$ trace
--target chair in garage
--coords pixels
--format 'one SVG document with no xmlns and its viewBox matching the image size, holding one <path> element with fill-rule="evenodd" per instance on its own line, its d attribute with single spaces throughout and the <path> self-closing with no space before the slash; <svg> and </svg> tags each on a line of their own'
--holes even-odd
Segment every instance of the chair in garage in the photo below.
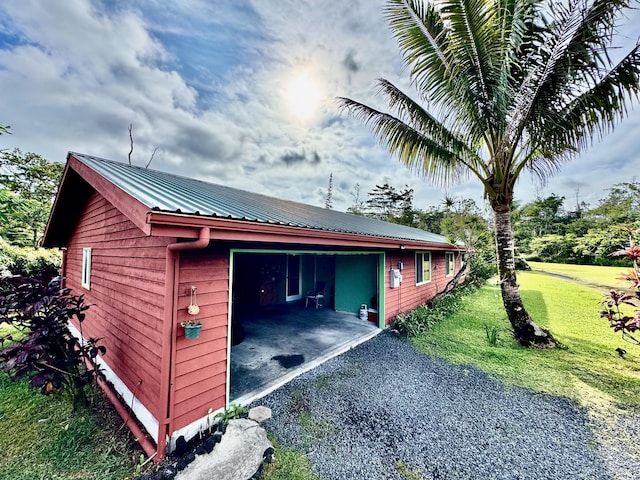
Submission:
<svg viewBox="0 0 640 480">
<path fill-rule="evenodd" d="M 319 281 L 316 285 L 316 289 L 312 291 L 307 292 L 306 297 L 305 304 L 305 308 L 307 308 L 310 301 L 315 303 L 316 310 L 320 306 L 322 306 L 322 301 L 325 296 L 325 282 Z"/>
</svg>

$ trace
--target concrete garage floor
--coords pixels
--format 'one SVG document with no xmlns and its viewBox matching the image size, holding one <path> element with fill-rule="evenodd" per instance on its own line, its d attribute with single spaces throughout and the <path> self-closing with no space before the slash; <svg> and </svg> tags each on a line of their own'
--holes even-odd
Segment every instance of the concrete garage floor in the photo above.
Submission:
<svg viewBox="0 0 640 480">
<path fill-rule="evenodd" d="M 338 312 L 322 307 L 317 309 L 310 307 L 305 309 L 304 304 L 295 303 L 271 307 L 236 315 L 233 321 L 236 325 L 241 324 L 244 335 L 243 342 L 231 347 L 231 371 L 230 394 L 231 401 L 242 404 L 263 396 L 299 375 L 381 332 L 373 323 L 361 320 L 357 315 Z"/>
</svg>

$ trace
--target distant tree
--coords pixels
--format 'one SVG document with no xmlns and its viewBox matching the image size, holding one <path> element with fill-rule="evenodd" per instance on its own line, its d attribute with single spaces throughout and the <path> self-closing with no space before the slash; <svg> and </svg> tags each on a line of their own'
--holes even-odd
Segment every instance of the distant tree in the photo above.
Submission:
<svg viewBox="0 0 640 480">
<path fill-rule="evenodd" d="M 640 182 L 635 181 L 615 184 L 608 191 L 607 197 L 599 202 L 598 206 L 588 211 L 588 217 L 607 223 L 625 223 L 633 221 L 640 220 Z"/>
<path fill-rule="evenodd" d="M 349 207 L 346 212 L 358 215 L 364 215 L 365 201 L 361 198 L 360 193 L 360 186 L 357 182 L 350 193 L 354 203 Z"/>
<path fill-rule="evenodd" d="M 472 199 L 457 200 L 447 196 L 443 203 L 444 215 L 441 221 L 441 233 L 447 237 L 451 243 L 463 243 L 470 266 L 471 274 L 477 281 L 482 282 L 496 273 L 495 262 L 495 248 L 492 241 L 493 233 L 489 227 L 489 223 Z"/>
<path fill-rule="evenodd" d="M 381 220 L 386 220 L 393 216 L 397 209 L 398 195 L 396 188 L 386 183 L 383 185 L 376 185 L 368 194 L 368 199 L 365 203 L 366 215 Z"/>
<path fill-rule="evenodd" d="M 414 190 L 406 185 L 404 189 L 400 191 L 387 183 L 383 185 L 378 185 L 368 193 L 369 198 L 365 204 L 365 215 L 390 222 L 410 226 L 414 226 L 415 222 L 414 214 L 413 199 Z"/>
<path fill-rule="evenodd" d="M 58 163 L 51 162 L 34 153 L 23 153 L 18 148 L 10 152 L 4 151 L 0 153 L 0 189 L 2 197 L 8 200 L 0 209 L 0 216 L 6 220 L 0 227 L 0 235 L 17 245 L 37 247 L 47 221 L 49 213 L 64 166 Z"/>
<path fill-rule="evenodd" d="M 418 89 L 418 102 L 385 79 L 379 81 L 380 90 L 387 99 L 392 113 L 386 113 L 347 98 L 340 99 L 342 106 L 371 127 L 378 139 L 411 170 L 443 184 L 454 182 L 471 174 L 480 182 L 494 214 L 497 260 L 503 303 L 517 340 L 523 345 L 554 346 L 555 342 L 551 334 L 538 326 L 524 308 L 516 278 L 514 256 L 514 239 L 510 213 L 516 183 L 526 169 L 543 181 L 587 147 L 594 137 L 600 137 L 611 130 L 626 114 L 640 91 L 640 41 L 617 57 L 622 59 L 613 65 L 611 51 L 618 24 L 631 2 L 627 0 L 578 0 L 569 2 L 536 0 L 439 1 L 435 0 L 387 0 L 385 12 L 393 33 L 398 41 L 413 85 Z"/>
<path fill-rule="evenodd" d="M 570 221 L 566 214 L 563 206 L 564 202 L 564 197 L 560 197 L 553 193 L 545 198 L 539 198 L 531 202 L 526 204 L 512 213 L 512 221 L 517 248 L 522 252 L 529 252 L 529 244 L 533 239 L 548 235 L 563 235 L 566 230 L 566 224 Z"/>
<path fill-rule="evenodd" d="M 445 216 L 445 212 L 443 209 L 436 206 L 432 206 L 424 210 L 417 210 L 415 215 L 416 217 L 416 227 L 433 233 L 440 234 L 442 233 L 442 228 L 441 224 Z"/>
<path fill-rule="evenodd" d="M 333 207 L 333 184 L 332 171 L 330 174 L 327 192 L 325 203 L 325 208 L 328 209 L 332 209 Z"/>
<path fill-rule="evenodd" d="M 579 239 L 573 234 L 569 233 L 564 235 L 552 234 L 548 234 L 531 238 L 529 246 L 529 255 L 531 258 L 548 262 L 563 263 L 571 263 L 578 262 L 581 256 Z"/>
<path fill-rule="evenodd" d="M 628 241 L 628 235 L 620 228 L 618 224 L 613 223 L 606 225 L 601 225 L 595 228 L 589 229 L 585 235 L 577 239 L 576 251 L 583 257 L 582 263 L 609 265 L 620 262 L 624 257 L 620 257 L 617 261 L 611 258 L 612 253 L 623 248 Z M 640 230 L 640 221 L 627 224 L 629 228 Z"/>
</svg>

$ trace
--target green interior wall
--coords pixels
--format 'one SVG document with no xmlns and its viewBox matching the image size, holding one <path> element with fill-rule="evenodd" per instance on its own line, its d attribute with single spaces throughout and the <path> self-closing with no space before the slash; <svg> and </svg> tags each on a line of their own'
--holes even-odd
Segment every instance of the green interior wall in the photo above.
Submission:
<svg viewBox="0 0 640 480">
<path fill-rule="evenodd" d="M 335 310 L 349 312 L 358 313 L 361 305 L 366 304 L 371 307 L 371 297 L 377 296 L 377 284 L 378 278 L 377 271 L 379 255 L 353 255 L 345 256 L 339 255 L 335 257 Z"/>
</svg>

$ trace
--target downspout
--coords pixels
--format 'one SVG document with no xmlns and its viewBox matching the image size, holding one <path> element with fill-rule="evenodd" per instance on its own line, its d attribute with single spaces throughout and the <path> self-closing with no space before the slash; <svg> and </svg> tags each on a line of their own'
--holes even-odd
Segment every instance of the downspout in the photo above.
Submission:
<svg viewBox="0 0 640 480">
<path fill-rule="evenodd" d="M 152 442 L 147 435 L 133 418 L 130 412 L 108 383 L 100 375 L 96 375 L 96 380 L 98 385 L 111 403 L 139 444 L 145 453 L 149 458 L 153 458 L 157 457 L 157 452 Z M 89 370 L 96 368 L 91 361 L 85 358 L 85 362 Z"/>
<path fill-rule="evenodd" d="M 171 384 L 170 380 L 173 360 L 172 354 L 175 330 L 174 305 L 176 270 L 178 256 L 176 252 L 186 250 L 204 249 L 209 245 L 210 237 L 210 227 L 201 227 L 198 240 L 188 242 L 180 242 L 167 245 L 166 250 L 164 309 L 164 317 L 162 337 L 163 339 L 161 356 L 160 413 L 157 442 L 157 454 L 153 460 L 158 463 L 166 454 L 168 430 L 171 420 L 170 404 Z"/>
<path fill-rule="evenodd" d="M 59 272 L 61 280 L 60 284 L 60 288 L 64 288 L 66 285 L 67 260 L 67 247 L 62 247 L 60 248 L 61 254 L 61 263 L 60 272 Z"/>
</svg>

